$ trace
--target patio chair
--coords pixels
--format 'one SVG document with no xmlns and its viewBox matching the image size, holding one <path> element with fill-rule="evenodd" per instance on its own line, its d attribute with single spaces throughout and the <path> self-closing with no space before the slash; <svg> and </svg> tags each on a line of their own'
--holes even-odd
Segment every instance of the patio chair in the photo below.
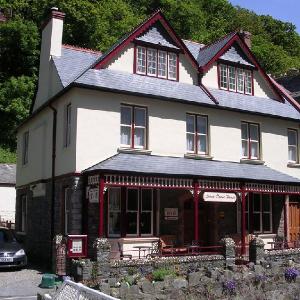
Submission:
<svg viewBox="0 0 300 300">
<path fill-rule="evenodd" d="M 132 255 L 130 254 L 124 254 L 123 251 L 122 247 L 119 241 L 118 243 L 118 247 L 120 255 L 120 259 L 123 260 L 125 258 L 132 259 Z"/>
<path fill-rule="evenodd" d="M 152 244 L 152 248 L 150 249 L 150 253 L 146 255 L 146 258 L 151 258 L 160 257 L 161 255 L 161 241 L 160 239 L 156 241 L 153 241 Z"/>
</svg>

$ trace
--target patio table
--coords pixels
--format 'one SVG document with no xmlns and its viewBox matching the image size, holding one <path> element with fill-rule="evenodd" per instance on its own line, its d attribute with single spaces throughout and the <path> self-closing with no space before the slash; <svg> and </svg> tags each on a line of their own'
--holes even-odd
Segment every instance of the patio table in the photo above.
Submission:
<svg viewBox="0 0 300 300">
<path fill-rule="evenodd" d="M 139 260 L 140 258 L 140 254 L 141 250 L 144 251 L 144 258 L 145 256 L 145 251 L 148 250 L 152 249 L 152 247 L 150 246 L 133 246 L 133 248 L 135 248 L 139 250 Z"/>
</svg>

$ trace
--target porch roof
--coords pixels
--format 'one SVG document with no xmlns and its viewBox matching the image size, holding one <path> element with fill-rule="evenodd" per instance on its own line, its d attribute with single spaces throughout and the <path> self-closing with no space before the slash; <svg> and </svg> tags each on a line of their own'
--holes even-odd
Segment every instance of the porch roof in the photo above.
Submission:
<svg viewBox="0 0 300 300">
<path fill-rule="evenodd" d="M 179 157 L 172 157 L 149 155 L 119 153 L 83 171 L 84 172 L 90 172 L 94 171 L 116 173 L 140 174 L 153 176 L 156 175 L 160 176 L 164 175 L 175 176 L 216 178 L 244 180 L 270 182 L 276 182 L 288 184 L 300 184 L 300 180 L 296 178 L 263 165 L 252 165 L 243 163 L 219 161 L 201 160 Z"/>
</svg>

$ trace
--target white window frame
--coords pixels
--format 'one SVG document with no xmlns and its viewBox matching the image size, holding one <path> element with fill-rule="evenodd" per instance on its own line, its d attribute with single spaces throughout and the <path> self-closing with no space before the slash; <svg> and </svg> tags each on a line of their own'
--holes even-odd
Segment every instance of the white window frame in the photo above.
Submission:
<svg viewBox="0 0 300 300">
<path fill-rule="evenodd" d="M 141 74 L 146 75 L 147 65 L 147 51 L 145 47 L 137 46 L 136 61 L 136 72 L 137 74 Z"/>
<path fill-rule="evenodd" d="M 157 73 L 159 78 L 167 78 L 168 68 L 168 53 L 165 51 L 158 50 L 158 60 Z M 164 71 L 165 75 L 161 75 L 162 71 Z"/>
<path fill-rule="evenodd" d="M 209 146 L 208 144 L 209 140 L 208 117 L 209 116 L 196 114 L 188 113 L 186 115 L 186 126 L 187 124 L 187 119 L 188 117 L 192 117 L 193 118 L 194 128 L 194 132 L 188 132 L 187 129 L 187 125 L 186 128 L 186 149 L 187 153 L 192 153 L 202 155 L 208 155 L 209 150 Z M 206 133 L 204 134 L 199 132 L 198 127 L 198 118 L 202 118 L 205 119 L 206 123 Z M 205 152 L 201 151 L 199 151 L 198 142 L 198 138 L 201 136 L 205 136 L 206 138 L 206 147 Z M 194 143 L 194 148 L 193 150 L 189 150 L 187 146 L 188 145 L 188 141 L 187 136 L 189 135 L 193 135 Z"/>
<path fill-rule="evenodd" d="M 65 123 L 64 140 L 64 147 L 66 148 L 70 146 L 71 142 L 71 134 L 72 116 L 72 107 L 71 103 L 68 103 L 65 107 Z"/>
<path fill-rule="evenodd" d="M 120 223 L 122 218 L 122 213 L 121 192 L 121 188 L 119 187 L 110 187 L 108 190 L 108 213 L 107 217 L 108 221 L 108 236 L 111 237 L 120 237 L 121 235 L 121 223 L 120 226 L 120 232 L 119 234 L 113 233 L 110 232 L 110 213 L 119 213 L 120 215 Z M 112 190 L 118 190 L 119 196 L 120 209 L 119 210 L 115 210 L 110 208 L 110 197 Z"/>
<path fill-rule="evenodd" d="M 235 93 L 236 89 L 236 68 L 232 66 L 229 65 L 228 68 L 228 87 L 229 91 L 234 91 Z M 232 76 L 233 74 L 233 78 Z"/>
<path fill-rule="evenodd" d="M 241 123 L 241 137 L 242 145 L 244 140 L 247 144 L 248 155 L 246 157 L 243 152 L 243 146 L 242 149 L 242 158 L 252 159 L 255 160 L 259 160 L 261 156 L 260 133 L 260 128 L 259 124 L 243 121 Z M 251 126 L 253 126 L 257 128 L 257 134 L 258 140 L 256 140 L 252 139 L 250 132 L 251 132 L 250 129 Z M 252 155 L 251 146 L 252 143 L 254 143 L 258 144 L 258 156 L 254 156 Z M 247 129 L 247 139 L 243 139 L 242 131 L 243 125 L 246 125 Z"/>
<path fill-rule="evenodd" d="M 245 94 L 250 95 L 252 95 L 253 87 L 252 77 L 253 75 L 251 71 L 249 70 L 244 70 L 244 84 Z M 250 86 L 250 91 L 248 91 L 248 89 Z"/>
<path fill-rule="evenodd" d="M 147 48 L 147 75 L 152 77 L 156 77 L 157 75 L 157 68 L 158 70 L 157 61 L 157 50 L 152 48 Z M 153 70 L 153 73 L 150 72 L 150 70 Z"/>
<path fill-rule="evenodd" d="M 220 75 L 219 73 L 220 79 L 219 79 L 220 81 L 220 88 L 226 90 L 228 89 L 228 79 L 227 66 L 223 64 L 221 64 L 219 65 L 219 69 Z"/>
<path fill-rule="evenodd" d="M 131 148 L 133 144 L 132 138 L 133 122 L 133 109 L 134 107 L 130 105 L 121 105 L 120 112 L 120 143 L 122 147 L 127 147 Z M 123 124 L 122 121 L 122 107 L 130 109 L 131 114 L 130 117 L 131 121 L 130 124 Z M 129 140 L 130 144 L 123 144 L 121 139 L 122 135 L 122 127 L 130 128 L 130 138 Z"/>
<path fill-rule="evenodd" d="M 29 152 L 28 154 L 29 146 L 29 131 L 25 131 L 27 132 L 24 132 L 23 137 L 23 147 L 22 164 L 24 165 L 28 164 L 28 156 Z"/>
<path fill-rule="evenodd" d="M 298 130 L 296 129 L 289 128 L 288 131 L 288 162 L 293 163 L 297 163 L 299 162 L 298 147 Z M 289 152 L 290 148 L 293 148 L 296 154 L 296 160 L 291 160 L 289 156 Z M 296 143 L 294 144 L 290 144 L 289 138 L 289 134 L 291 133 L 295 134 L 295 139 Z"/>
<path fill-rule="evenodd" d="M 243 93 L 244 95 L 245 87 L 245 82 L 244 73 L 243 69 L 239 68 L 237 68 L 236 71 L 237 81 L 236 79 L 237 83 L 237 92 L 239 93 Z M 243 88 L 241 89 L 240 90 L 240 85 Z"/>
<path fill-rule="evenodd" d="M 178 73 L 177 66 L 177 54 L 169 52 L 168 55 L 168 79 L 173 80 L 177 80 L 177 71 Z M 173 76 L 171 75 L 172 73 L 176 75 Z M 174 68 L 174 70 L 171 70 L 171 68 Z"/>
</svg>

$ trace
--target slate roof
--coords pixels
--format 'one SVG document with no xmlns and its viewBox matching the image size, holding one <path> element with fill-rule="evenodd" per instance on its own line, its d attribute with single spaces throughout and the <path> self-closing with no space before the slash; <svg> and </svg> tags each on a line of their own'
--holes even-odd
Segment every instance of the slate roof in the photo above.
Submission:
<svg viewBox="0 0 300 300">
<path fill-rule="evenodd" d="M 93 51 L 89 51 L 79 48 L 72 48 L 68 46 L 64 45 L 62 48 L 62 55 L 59 57 L 53 56 L 53 61 L 55 66 L 57 70 L 62 84 L 64 88 L 69 84 L 87 68 L 102 55 L 100 52 Z"/>
<path fill-rule="evenodd" d="M 16 165 L 14 164 L 0 164 L 0 184 L 7 184 L 11 185 L 12 184 L 16 184 Z"/>
<path fill-rule="evenodd" d="M 90 69 L 74 82 L 78 84 L 83 84 L 92 87 L 96 87 L 109 90 L 116 91 L 138 94 L 153 97 L 172 99 L 176 99 L 180 101 L 194 102 L 200 102 L 206 104 L 213 104 L 212 100 L 207 95 L 199 86 L 177 82 L 178 81 L 163 80 L 148 76 L 142 76 L 135 74 L 128 74 L 127 72 L 123 72 L 107 69 L 102 69 L 98 70 L 94 69 Z"/>
<path fill-rule="evenodd" d="M 160 23 L 157 22 L 156 24 L 157 25 L 150 28 L 144 33 L 138 37 L 137 36 L 136 40 L 164 46 L 175 49 L 179 49 L 175 44 L 170 38 L 169 35 Z"/>
<path fill-rule="evenodd" d="M 184 43 L 188 49 L 191 53 L 193 57 L 197 60 L 199 53 L 200 49 L 206 46 L 203 44 L 188 40 L 183 40 Z"/>
<path fill-rule="evenodd" d="M 287 90 L 289 91 L 291 95 L 295 98 L 299 98 L 300 101 L 300 74 L 296 74 L 296 75 L 282 77 L 277 79 L 276 81 L 280 84 Z"/>
<path fill-rule="evenodd" d="M 300 180 L 288 175 L 272 169 L 263 165 L 256 165 L 244 164 L 233 162 L 199 160 L 186 158 L 158 156 L 150 155 L 130 154 L 120 153 L 105 160 L 85 170 L 84 172 L 98 171 L 117 172 L 136 173 L 152 175 L 186 176 L 193 176 L 209 178 L 219 178 L 234 179 L 256 181 L 269 181 L 288 184 L 300 184 Z"/>
<path fill-rule="evenodd" d="M 199 53 L 198 54 L 195 58 L 199 64 L 200 67 L 204 66 L 221 50 L 230 40 L 236 33 L 237 32 L 232 32 L 221 39 L 215 42 L 200 49 Z"/>
<path fill-rule="evenodd" d="M 99 69 L 101 70 L 90 69 L 75 81 L 75 83 L 91 87 L 95 87 L 106 90 L 123 92 L 133 94 L 138 94 L 155 98 L 176 100 L 183 102 L 200 104 L 227 109 L 232 109 L 240 111 L 257 113 L 275 117 L 279 117 L 300 120 L 300 113 L 287 102 L 283 103 L 272 99 L 257 97 L 210 88 L 209 90 L 220 104 L 215 104 L 212 100 L 199 86 L 156 78 L 134 74 L 130 74 L 107 69 Z"/>
<path fill-rule="evenodd" d="M 237 45 L 234 45 L 224 53 L 220 58 L 221 59 L 232 62 L 234 62 L 249 66 L 254 67 L 255 67 L 251 62 L 241 50 Z"/>
</svg>

